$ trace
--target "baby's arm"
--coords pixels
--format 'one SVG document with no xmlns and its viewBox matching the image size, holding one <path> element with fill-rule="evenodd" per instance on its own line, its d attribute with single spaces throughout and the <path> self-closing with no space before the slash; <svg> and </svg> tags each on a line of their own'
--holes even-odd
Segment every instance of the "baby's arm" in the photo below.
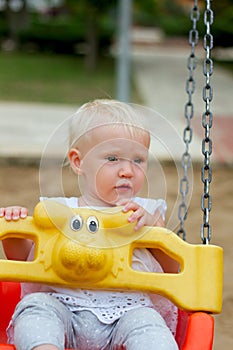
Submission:
<svg viewBox="0 0 233 350">
<path fill-rule="evenodd" d="M 14 238 L 9 238 L 2 240 L 2 243 L 5 254 L 8 260 L 18 260 L 22 261 L 26 261 L 33 243 L 32 241 L 26 239 Z M 26 218 L 28 214 L 28 209 L 23 207 L 17 206 L 10 206 L 12 207 L 0 208 L 0 217 L 4 217 L 8 221 L 14 220 L 15 221 Z"/>
</svg>

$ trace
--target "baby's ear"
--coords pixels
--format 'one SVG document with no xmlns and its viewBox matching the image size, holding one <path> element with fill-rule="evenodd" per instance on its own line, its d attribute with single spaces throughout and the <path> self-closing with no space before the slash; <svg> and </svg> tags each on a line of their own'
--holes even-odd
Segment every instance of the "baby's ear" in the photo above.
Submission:
<svg viewBox="0 0 233 350">
<path fill-rule="evenodd" d="M 55 201 L 49 200 L 44 200 L 44 201 L 37 204 L 34 210 L 34 214 L 33 216 L 35 221 L 37 225 L 43 228 L 62 227 L 70 216 L 71 214 L 71 209 L 68 207 L 62 204 Z"/>
<path fill-rule="evenodd" d="M 81 173 L 81 168 L 82 158 L 80 150 L 76 148 L 71 148 L 68 155 L 69 160 L 70 164 L 71 167 L 75 174 L 80 175 Z"/>
</svg>

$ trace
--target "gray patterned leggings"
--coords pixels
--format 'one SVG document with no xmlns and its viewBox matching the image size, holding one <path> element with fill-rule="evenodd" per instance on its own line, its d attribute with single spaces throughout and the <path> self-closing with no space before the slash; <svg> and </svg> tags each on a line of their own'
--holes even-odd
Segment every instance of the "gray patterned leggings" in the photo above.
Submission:
<svg viewBox="0 0 233 350">
<path fill-rule="evenodd" d="M 169 350 L 178 350 L 178 347 L 170 331 L 162 317 L 153 309 L 149 308 L 139 308 L 131 310 L 126 313 L 118 320 L 111 324 L 104 324 L 100 322 L 96 316 L 89 311 L 85 311 L 71 312 L 68 308 L 55 298 L 45 293 L 33 293 L 24 297 L 17 306 L 13 316 L 11 325 L 8 330 L 9 342 L 15 344 L 17 350 L 31 350 L 38 345 L 47 344 L 51 344 L 62 350 L 66 347 L 81 350 L 113 350 L 122 345 L 128 350 L 160 350 L 164 349 Z"/>
</svg>

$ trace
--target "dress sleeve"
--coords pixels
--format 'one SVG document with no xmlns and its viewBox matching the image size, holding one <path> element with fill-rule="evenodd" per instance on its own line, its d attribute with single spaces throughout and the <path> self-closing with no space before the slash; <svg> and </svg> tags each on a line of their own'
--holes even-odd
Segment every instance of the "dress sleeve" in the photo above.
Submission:
<svg viewBox="0 0 233 350">
<path fill-rule="evenodd" d="M 154 214 L 157 209 L 165 221 L 165 213 L 167 209 L 167 205 L 165 200 L 163 199 L 152 199 L 146 198 L 136 197 L 132 200 L 142 207 L 151 214 L 153 215 Z"/>
<path fill-rule="evenodd" d="M 40 201 L 49 200 L 55 201 L 62 204 L 67 206 L 71 208 L 77 208 L 78 206 L 78 198 L 76 197 L 39 197 Z"/>
</svg>

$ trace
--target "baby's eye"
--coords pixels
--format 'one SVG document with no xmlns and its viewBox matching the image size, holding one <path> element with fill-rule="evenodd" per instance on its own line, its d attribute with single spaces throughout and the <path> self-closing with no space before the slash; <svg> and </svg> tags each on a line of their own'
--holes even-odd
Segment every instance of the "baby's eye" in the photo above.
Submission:
<svg viewBox="0 0 233 350">
<path fill-rule="evenodd" d="M 89 232 L 94 233 L 98 230 L 99 226 L 98 219 L 94 216 L 90 216 L 87 220 L 87 230 L 88 228 Z"/>
<path fill-rule="evenodd" d="M 71 227 L 72 230 L 77 231 L 81 229 L 83 225 L 83 221 L 81 216 L 77 215 L 76 215 L 74 216 L 73 216 L 70 223 Z"/>
<path fill-rule="evenodd" d="M 111 155 L 113 156 L 109 156 L 108 155 L 107 160 L 111 162 L 117 161 L 120 159 L 116 156 Z"/>
<path fill-rule="evenodd" d="M 143 160 L 142 158 L 135 158 L 134 161 L 134 163 L 139 164 L 140 164 L 144 161 Z"/>
</svg>

